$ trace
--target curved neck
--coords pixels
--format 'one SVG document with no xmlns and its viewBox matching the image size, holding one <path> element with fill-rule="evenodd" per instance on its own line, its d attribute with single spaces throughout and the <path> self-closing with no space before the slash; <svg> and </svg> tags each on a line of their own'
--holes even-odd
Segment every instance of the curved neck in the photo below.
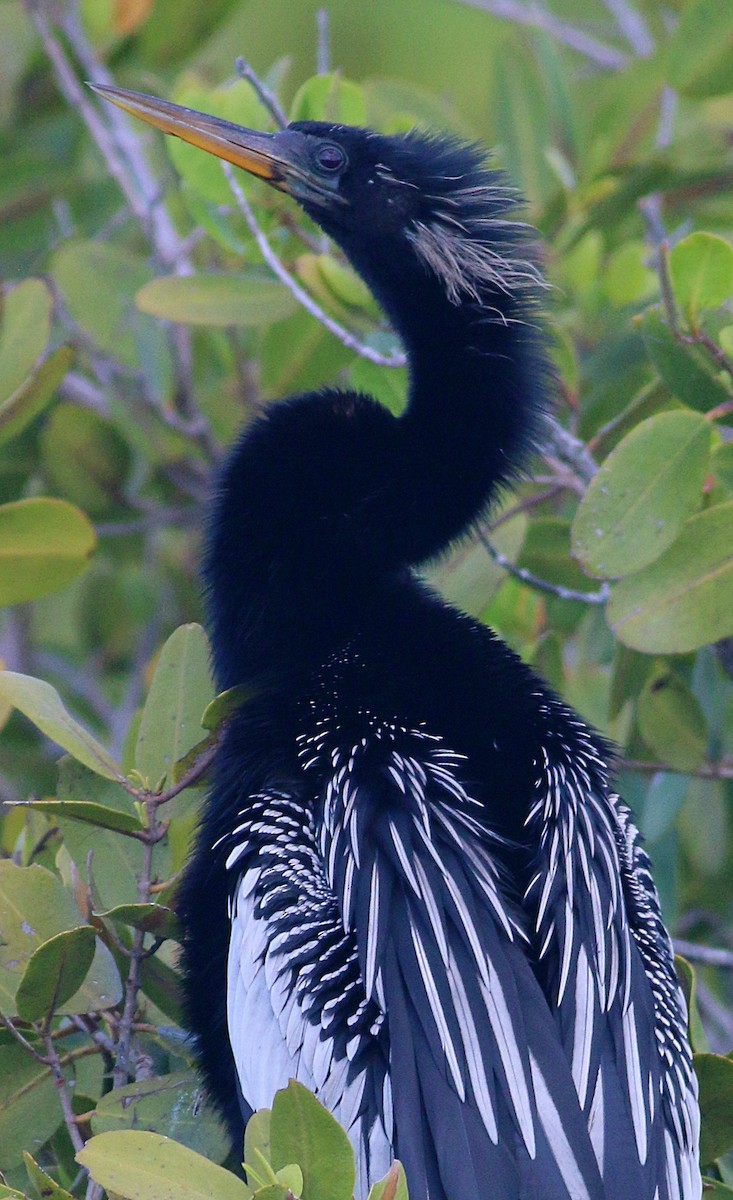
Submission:
<svg viewBox="0 0 733 1200">
<path fill-rule="evenodd" d="M 534 328 L 520 322 L 520 305 L 500 296 L 504 320 L 489 305 L 451 304 L 436 281 L 418 264 L 382 264 L 378 276 L 356 260 L 355 264 L 376 293 L 406 345 L 410 366 L 410 403 L 398 420 L 368 397 L 330 391 L 279 403 L 245 432 L 224 470 L 210 528 L 205 567 L 217 674 L 222 688 L 260 674 L 310 663 L 350 635 L 362 611 L 396 574 L 440 552 L 482 513 L 498 485 L 514 472 L 543 401 L 542 353 Z"/>
</svg>

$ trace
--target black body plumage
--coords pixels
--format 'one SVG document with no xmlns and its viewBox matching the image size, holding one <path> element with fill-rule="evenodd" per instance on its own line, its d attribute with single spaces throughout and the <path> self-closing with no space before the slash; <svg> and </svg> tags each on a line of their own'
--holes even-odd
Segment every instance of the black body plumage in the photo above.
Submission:
<svg viewBox="0 0 733 1200">
<path fill-rule="evenodd" d="M 397 1156 L 406 1164 L 411 1200 L 698 1200 L 697 1110 L 684 1007 L 646 858 L 626 807 L 609 789 L 606 746 L 496 636 L 431 593 L 413 572 L 473 524 L 534 443 L 549 389 L 538 302 L 540 279 L 525 229 L 514 221 L 514 197 L 472 147 L 416 135 L 392 138 L 339 126 L 301 124 L 280 135 L 300 173 L 288 187 L 365 278 L 403 339 L 410 362 L 409 406 L 398 420 L 367 396 L 329 390 L 277 404 L 245 430 L 221 474 L 208 532 L 205 571 L 215 669 L 219 688 L 248 683 L 254 694 L 229 726 L 179 902 L 185 929 L 186 1006 L 208 1084 L 238 1139 L 246 1111 L 268 1103 L 293 1074 L 313 1089 L 350 1131 L 359 1166 L 357 1200 Z"/>
</svg>

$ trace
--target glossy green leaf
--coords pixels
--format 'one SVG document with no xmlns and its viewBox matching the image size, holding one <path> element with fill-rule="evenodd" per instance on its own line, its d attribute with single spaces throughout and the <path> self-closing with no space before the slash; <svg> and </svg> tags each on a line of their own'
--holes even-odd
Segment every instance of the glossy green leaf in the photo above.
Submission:
<svg viewBox="0 0 733 1200">
<path fill-rule="evenodd" d="M 704 716 L 699 704 L 679 675 L 672 671 L 664 670 L 654 674 L 647 682 L 639 697 L 637 712 L 640 732 L 645 741 L 655 753 L 660 761 L 679 771 L 693 771 L 703 763 L 707 744 L 707 730 Z"/>
<path fill-rule="evenodd" d="M 407 369 L 403 367 L 395 368 L 378 365 L 363 358 L 358 358 L 351 365 L 348 372 L 349 383 L 353 390 L 372 396 L 385 406 L 395 416 L 399 416 L 404 411 L 407 401 L 408 380 Z"/>
<path fill-rule="evenodd" d="M 691 412 L 670 412 L 652 417 L 635 427 L 606 459 L 591 482 L 578 508 L 572 527 L 572 550 L 589 573 L 601 578 L 629 575 L 654 561 L 676 538 L 686 520 L 700 507 L 710 448 L 710 427 L 703 417 Z"/>
<path fill-rule="evenodd" d="M 86 1167 L 93 1179 L 107 1189 L 128 1200 L 213 1200 L 251 1200 L 251 1191 L 237 1177 L 181 1144 L 157 1133 L 129 1130 L 102 1133 L 90 1139 L 76 1156 L 77 1162 Z"/>
<path fill-rule="evenodd" d="M 271 1142 L 270 1137 L 271 1109 L 260 1109 L 253 1113 L 246 1125 L 244 1141 L 244 1164 L 250 1164 L 256 1168 L 261 1156 L 266 1162 L 271 1164 Z"/>
<path fill-rule="evenodd" d="M 45 349 L 49 337 L 52 299 L 49 290 L 40 279 L 24 279 L 11 290 L 3 290 L 0 331 L 0 402 L 5 402 L 22 386 Z"/>
<path fill-rule="evenodd" d="M 0 604 L 11 605 L 31 600 L 57 590 L 83 571 L 96 545 L 96 535 L 86 516 L 77 508 L 60 499 L 30 498 L 0 506 Z"/>
<path fill-rule="evenodd" d="M 730 1116 L 733 1111 L 733 1059 L 716 1054 L 695 1054 L 693 1061 L 698 1080 L 701 1117 L 700 1161 L 703 1165 L 710 1163 L 733 1148 L 733 1121 Z"/>
<path fill-rule="evenodd" d="M 140 723 L 135 760 L 137 770 L 155 787 L 162 778 L 170 774 L 174 763 L 185 755 L 200 739 L 202 713 L 213 697 L 214 691 L 210 673 L 208 640 L 200 625 L 190 624 L 179 627 L 172 635 L 162 649 Z"/>
<path fill-rule="evenodd" d="M 241 706 L 258 694 L 257 689 L 249 685 L 237 685 L 215 696 L 206 707 L 201 718 L 201 727 L 212 732 L 216 732 L 224 721 L 228 720 Z"/>
<path fill-rule="evenodd" d="M 650 653 L 683 653 L 731 635 L 733 631 L 733 500 L 698 514 L 689 520 L 672 546 L 650 566 L 613 584 L 607 610 L 608 621 L 615 633 L 626 645 Z"/>
<path fill-rule="evenodd" d="M 99 1100 L 91 1120 L 93 1134 L 126 1129 L 136 1129 L 165 1134 L 176 1141 L 216 1162 L 222 1162 L 229 1152 L 230 1144 L 224 1128 L 203 1095 L 201 1083 L 192 1072 L 180 1071 L 135 1082 L 108 1092 Z"/>
<path fill-rule="evenodd" d="M 339 73 L 328 73 L 321 75 L 311 76 L 299 89 L 292 102 L 290 114 L 290 121 L 312 120 L 325 121 L 362 126 L 368 123 L 366 100 L 363 90 L 360 85 L 342 77 Z"/>
<path fill-rule="evenodd" d="M 141 310 L 157 317 L 186 324 L 220 327 L 268 325 L 292 314 L 297 306 L 296 300 L 283 284 L 262 274 L 236 275 L 167 276 L 152 280 L 136 294 L 136 303 Z"/>
<path fill-rule="evenodd" d="M 49 738 L 92 771 L 109 779 L 123 779 L 121 770 L 102 745 L 82 726 L 66 710 L 57 691 L 43 680 L 3 670 L 0 674 L 0 699 L 20 710 Z"/>
<path fill-rule="evenodd" d="M 39 1200 L 74 1200 L 71 1194 L 62 1187 L 43 1170 L 27 1150 L 23 1156 L 28 1177 Z"/>
<path fill-rule="evenodd" d="M 120 923 L 152 934 L 161 939 L 170 939 L 180 942 L 182 938 L 182 932 L 179 920 L 173 910 L 162 904 L 148 903 L 131 903 L 114 906 L 114 908 L 96 913 L 100 918 Z"/>
<path fill-rule="evenodd" d="M 45 1019 L 56 1011 L 78 991 L 91 965 L 94 956 L 96 936 L 95 931 L 91 926 L 83 925 L 74 929 L 61 932 L 45 942 L 35 950 L 29 961 L 16 993 L 16 1005 L 18 1014 L 24 1021 L 35 1021 Z"/>
<path fill-rule="evenodd" d="M 303 1174 L 303 1200 L 352 1200 L 355 1181 L 354 1155 L 347 1135 L 335 1119 L 302 1084 L 292 1079 L 286 1088 L 277 1092 L 273 1104 L 270 1126 L 272 1165 L 275 1170 L 295 1162 L 300 1166 Z"/>
<path fill-rule="evenodd" d="M 698 1052 L 707 1052 L 708 1048 L 707 1039 L 700 1016 L 696 996 L 696 975 L 693 967 L 682 955 L 675 954 L 674 961 L 675 969 L 686 1003 L 688 1015 L 688 1033 L 692 1050 Z"/>
<path fill-rule="evenodd" d="M 60 346 L 40 361 L 21 384 L 0 406 L 0 445 L 17 436 L 46 408 L 75 358 L 74 352 L 70 347 Z"/>
<path fill-rule="evenodd" d="M 693 0 L 684 9 L 668 48 L 667 69 L 669 84 L 689 97 L 701 98 L 733 91 L 733 10 L 726 4 L 721 5 L 718 0 Z"/>
<path fill-rule="evenodd" d="M 639 320 L 647 353 L 671 395 L 694 410 L 705 412 L 722 404 L 731 398 L 728 390 L 718 378 L 711 367 L 710 358 L 698 346 L 682 344 L 675 339 L 664 321 L 660 309 L 649 308 Z"/>
<path fill-rule="evenodd" d="M 51 273 L 75 322 L 102 349 L 136 372 L 142 368 L 143 349 L 147 358 L 156 361 L 152 377 L 160 381 L 160 395 L 166 392 L 165 381 L 171 377 L 170 357 L 164 332 L 135 308 L 134 296 L 153 276 L 152 268 L 145 259 L 117 246 L 97 241 L 71 241 L 63 244 L 51 258 Z"/>
<path fill-rule="evenodd" d="M 669 263 L 675 297 L 685 312 L 690 322 L 694 324 L 701 309 L 719 307 L 733 297 L 733 248 L 723 237 L 705 232 L 696 232 L 684 238 L 673 247 L 669 255 Z"/>
<path fill-rule="evenodd" d="M 131 463 L 131 457 L 128 445 L 115 428 L 93 411 L 70 404 L 58 404 L 45 424 L 41 437 L 41 450 L 45 473 L 54 490 L 93 515 L 102 513 L 119 500 Z"/>
<path fill-rule="evenodd" d="M 93 879 L 95 903 L 104 910 L 137 899 L 137 880 L 142 869 L 143 845 L 133 837 L 111 835 L 107 829 L 58 814 L 57 821 L 63 834 L 65 847 L 75 862 L 83 879 L 89 871 Z M 58 796 L 61 803 L 74 803 L 79 795 L 86 797 L 86 801 L 123 815 L 124 822 L 131 815 L 138 819 L 133 800 L 117 782 L 94 774 L 82 764 L 68 757 L 61 760 L 59 767 Z M 152 849 L 153 871 L 160 878 L 167 878 L 170 866 L 170 852 L 167 836 Z M 113 823 L 117 818 L 111 815 L 110 819 Z"/>
<path fill-rule="evenodd" d="M 30 1056 L 24 1047 L 14 1042 L 0 1045 L 0 1162 L 3 1170 L 8 1171 L 23 1164 L 23 1151 L 28 1148 L 35 1151 L 53 1135 L 62 1121 L 62 1113 L 51 1069 Z"/>
<path fill-rule="evenodd" d="M 137 816 L 129 812 L 113 809 L 92 801 L 80 800 L 34 800 L 19 803 L 22 807 L 36 811 L 43 812 L 57 819 L 66 818 L 128 835 L 139 835 L 144 828 Z"/>
<path fill-rule="evenodd" d="M 0 927 L 2 934 L 0 941 L 0 1011 L 14 1014 L 16 992 L 32 955 L 42 944 L 60 932 L 80 926 L 84 923 L 73 898 L 57 877 L 43 867 L 36 865 L 26 868 L 18 866 L 10 860 L 0 860 Z"/>
<path fill-rule="evenodd" d="M 402 1164 L 396 1159 L 384 1179 L 374 1184 L 370 1190 L 367 1200 L 409 1200 L 406 1176 Z"/>
</svg>

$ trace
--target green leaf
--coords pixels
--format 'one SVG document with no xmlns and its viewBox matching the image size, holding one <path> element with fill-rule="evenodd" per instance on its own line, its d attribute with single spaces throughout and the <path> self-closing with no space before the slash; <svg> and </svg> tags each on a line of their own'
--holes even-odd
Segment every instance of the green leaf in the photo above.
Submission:
<svg viewBox="0 0 733 1200">
<path fill-rule="evenodd" d="M 491 599 L 496 593 L 506 578 L 506 570 L 492 559 L 485 546 L 479 542 L 465 542 L 456 547 L 446 560 L 427 570 L 425 576 L 429 583 L 437 589 L 445 599 L 471 615 L 479 617 Z M 516 561 L 527 533 L 528 522 L 524 514 L 518 514 L 497 527 L 491 534 L 491 544 L 512 562 Z"/>
<path fill-rule="evenodd" d="M 41 945 L 31 956 L 16 993 L 16 1005 L 19 1017 L 27 1021 L 43 1020 L 50 1016 L 77 992 L 84 980 L 94 958 L 96 937 L 94 928 L 87 925 L 59 933 Z"/>
<path fill-rule="evenodd" d="M 26 279 L 10 290 L 3 290 L 2 303 L 2 324 L 0 328 L 0 402 L 4 402 L 21 388 L 46 347 L 49 336 L 52 300 L 49 290 L 40 279 Z"/>
<path fill-rule="evenodd" d="M 225 720 L 229 719 L 241 706 L 258 694 L 258 690 L 250 685 L 236 685 L 215 696 L 205 709 L 201 718 L 201 726 L 212 733 L 217 731 Z"/>
<path fill-rule="evenodd" d="M 185 755 L 200 739 L 201 714 L 213 698 L 214 690 L 209 667 L 209 645 L 203 629 L 197 623 L 179 626 L 169 638 L 162 649 L 140 723 L 136 749 L 135 766 L 154 788 L 162 778 L 171 775 L 174 763 Z"/>
<path fill-rule="evenodd" d="M 93 879 L 95 902 L 105 910 L 137 898 L 137 883 L 143 864 L 143 846 L 138 839 L 125 836 L 111 836 L 107 830 L 90 823 L 67 818 L 59 811 L 57 818 L 67 850 L 76 863 L 83 879 L 89 871 Z M 133 799 L 116 781 L 94 774 L 82 764 L 66 756 L 59 764 L 58 796 L 61 803 L 74 803 L 77 796 L 86 796 L 86 801 L 123 815 L 137 817 Z M 170 868 L 170 854 L 167 837 L 152 848 L 153 870 L 159 878 L 166 878 Z M 111 815 L 110 819 L 113 823 L 117 818 Z"/>
<path fill-rule="evenodd" d="M 244 1158 L 245 1164 L 250 1164 L 256 1168 L 259 1154 L 267 1163 L 271 1163 L 271 1145 L 270 1141 L 271 1109 L 260 1109 L 253 1113 L 246 1126 L 244 1141 Z"/>
<path fill-rule="evenodd" d="M 385 406 L 395 416 L 400 416 L 407 404 L 408 376 L 406 367 L 393 368 L 379 365 L 361 357 L 353 361 L 348 372 L 349 383 L 354 390 L 372 396 Z"/>
<path fill-rule="evenodd" d="M 355 1181 L 354 1155 L 347 1135 L 335 1119 L 303 1085 L 291 1079 L 287 1087 L 277 1092 L 273 1105 L 270 1124 L 272 1165 L 275 1171 L 291 1163 L 298 1163 L 303 1173 L 303 1200 L 352 1200 Z"/>
<path fill-rule="evenodd" d="M 720 1055 L 707 1053 L 693 1055 L 693 1062 L 698 1080 L 701 1117 L 700 1164 L 710 1163 L 733 1148 L 733 1060 Z"/>
<path fill-rule="evenodd" d="M 717 1180 L 703 1176 L 703 1200 L 733 1200 L 733 1188 Z"/>
<path fill-rule="evenodd" d="M 570 556 L 571 525 L 568 520 L 558 517 L 543 517 L 533 520 L 529 523 L 519 559 L 519 564 L 543 579 L 557 585 L 584 591 L 588 590 L 588 580 Z"/>
<path fill-rule="evenodd" d="M 100 918 L 121 923 L 154 935 L 158 938 L 174 940 L 178 942 L 182 941 L 182 932 L 179 920 L 173 910 L 162 904 L 148 903 L 132 903 L 120 905 L 94 914 Z"/>
<path fill-rule="evenodd" d="M 40 1200 L 74 1200 L 70 1193 L 63 1188 L 43 1170 L 26 1150 L 23 1155 L 29 1180 Z"/>
<path fill-rule="evenodd" d="M 361 86 L 344 78 L 337 72 L 310 77 L 298 90 L 291 105 L 290 121 L 312 120 L 333 122 L 361 126 L 368 124 L 368 118 L 365 95 Z"/>
<path fill-rule="evenodd" d="M 69 347 L 61 346 L 50 353 L 35 366 L 31 373 L 16 390 L 0 406 L 0 445 L 19 435 L 45 408 L 53 397 L 59 385 L 73 362 L 76 353 Z"/>
<path fill-rule="evenodd" d="M 647 352 L 670 394 L 694 410 L 705 412 L 730 400 L 731 394 L 712 371 L 709 359 L 697 346 L 682 344 L 675 339 L 662 317 L 661 310 L 650 307 L 639 320 Z"/>
<path fill-rule="evenodd" d="M 368 1196 L 368 1200 L 409 1200 L 406 1176 L 402 1164 L 396 1159 L 392 1164 L 388 1173 L 383 1179 L 372 1186 Z"/>
<path fill-rule="evenodd" d="M 721 5 L 718 0 L 694 0 L 684 8 L 678 25 L 668 47 L 667 67 L 669 84 L 689 97 L 700 98 L 721 94 L 733 90 L 733 10 L 727 5 Z"/>
<path fill-rule="evenodd" d="M 688 1014 L 688 1035 L 693 1051 L 707 1052 L 708 1046 L 707 1039 L 699 1013 L 696 996 L 696 979 L 695 972 L 691 964 L 683 956 L 676 954 L 674 958 L 675 970 L 684 995 Z"/>
<path fill-rule="evenodd" d="M 33 497 L 0 506 L 0 604 L 18 604 L 57 590 L 83 571 L 96 544 L 96 535 L 86 516 L 78 509 L 62 500 Z"/>
<path fill-rule="evenodd" d="M 126 1130 L 102 1133 L 90 1139 L 76 1157 L 77 1162 L 86 1167 L 95 1181 L 110 1191 L 129 1200 L 213 1200 L 251 1200 L 251 1190 L 234 1175 L 177 1142 L 153 1132 Z"/>
<path fill-rule="evenodd" d="M 17 806 L 45 813 L 57 819 L 66 818 L 92 825 L 96 827 L 134 836 L 142 832 L 144 828 L 139 819 L 131 813 L 110 808 L 92 801 L 54 800 L 19 801 Z"/>
<path fill-rule="evenodd" d="M 74 758 L 94 772 L 106 778 L 120 780 L 124 778 L 119 767 L 104 748 L 91 733 L 73 719 L 64 706 L 56 690 L 44 681 L 13 672 L 3 671 L 0 675 L 0 699 L 20 710 L 49 738 L 70 753 Z"/>
<path fill-rule="evenodd" d="M 137 373 L 146 360 L 151 365 L 150 380 L 156 384 L 154 390 L 162 396 L 167 395 L 172 379 L 172 368 L 164 331 L 135 308 L 134 296 L 153 276 L 152 268 L 143 258 L 117 246 L 97 241 L 65 242 L 51 258 L 51 272 L 73 319 L 98 346 Z"/>
<path fill-rule="evenodd" d="M 62 1113 L 51 1069 L 30 1056 L 23 1046 L 14 1042 L 0 1045 L 0 1162 L 4 1171 L 23 1164 L 23 1150 L 29 1146 L 34 1149 L 42 1145 L 55 1133 L 62 1120 Z M 3 1003 L 3 1011 L 9 1011 Z"/>
<path fill-rule="evenodd" d="M 229 1140 L 223 1127 L 203 1095 L 200 1082 L 191 1071 L 178 1071 L 129 1084 L 106 1093 L 98 1102 L 91 1120 L 93 1134 L 133 1128 L 163 1134 L 216 1162 L 223 1162 L 229 1151 Z"/>
<path fill-rule="evenodd" d="M 577 510 L 572 527 L 572 551 L 590 574 L 602 578 L 630 575 L 651 563 L 674 542 L 686 520 L 700 507 L 710 448 L 710 427 L 702 416 L 688 412 L 671 412 L 657 415 L 643 422 L 624 438 L 599 468 Z"/>
<path fill-rule="evenodd" d="M 276 1172 L 276 1176 L 277 1182 L 283 1186 L 286 1192 L 290 1192 L 296 1197 L 301 1197 L 303 1188 L 303 1178 L 301 1168 L 296 1164 L 289 1164 Z"/>
<path fill-rule="evenodd" d="M 690 519 L 672 546 L 650 566 L 612 586 L 607 612 L 608 623 L 624 644 L 649 653 L 684 653 L 731 635 L 733 631 L 733 500 L 700 513 Z"/>
<path fill-rule="evenodd" d="M 141 985 L 144 992 L 172 1021 L 181 1026 L 185 1027 L 185 1019 L 182 1006 L 180 986 L 180 975 L 157 956 L 143 960 L 140 971 Z"/>
<path fill-rule="evenodd" d="M 690 323 L 694 325 L 701 309 L 719 307 L 733 296 L 733 247 L 722 237 L 706 232 L 696 232 L 684 238 L 673 247 L 668 258 L 675 296 L 685 312 Z"/>
<path fill-rule="evenodd" d="M 707 744 L 707 730 L 704 716 L 699 704 L 682 679 L 673 671 L 663 670 L 654 674 L 647 682 L 639 697 L 637 712 L 640 732 L 645 741 L 655 752 L 662 762 L 680 771 L 693 771 L 703 763 Z"/>
<path fill-rule="evenodd" d="M 136 303 L 141 310 L 157 317 L 186 324 L 220 327 L 241 326 L 265 326 L 291 315 L 297 309 L 297 301 L 282 283 L 263 274 L 252 271 L 247 275 L 222 275 L 168 276 L 154 279 L 137 292 Z"/>
<path fill-rule="evenodd" d="M 131 459 L 129 447 L 114 427 L 95 412 L 72 404 L 58 404 L 46 422 L 41 435 L 41 451 L 45 473 L 53 489 L 92 515 L 103 513 L 118 502 L 130 467 Z"/>
</svg>

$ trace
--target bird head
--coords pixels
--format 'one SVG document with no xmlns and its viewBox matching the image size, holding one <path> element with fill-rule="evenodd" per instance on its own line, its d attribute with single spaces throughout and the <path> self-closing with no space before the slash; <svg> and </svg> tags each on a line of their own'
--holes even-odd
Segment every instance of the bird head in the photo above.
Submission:
<svg viewBox="0 0 733 1200">
<path fill-rule="evenodd" d="M 510 218 L 518 199 L 499 171 L 487 168 L 482 150 L 449 136 L 417 132 L 388 136 L 366 129 L 323 122 L 296 122 L 274 133 L 259 132 L 157 98 L 119 88 L 95 85 L 95 91 L 135 116 L 254 175 L 293 197 L 322 229 L 337 242 L 368 281 L 379 288 L 379 269 L 405 269 L 411 261 L 424 273 L 433 274 L 453 305 L 467 299 L 479 302 L 487 293 L 508 295 L 542 283 L 536 268 L 528 259 L 526 227 Z"/>
</svg>

